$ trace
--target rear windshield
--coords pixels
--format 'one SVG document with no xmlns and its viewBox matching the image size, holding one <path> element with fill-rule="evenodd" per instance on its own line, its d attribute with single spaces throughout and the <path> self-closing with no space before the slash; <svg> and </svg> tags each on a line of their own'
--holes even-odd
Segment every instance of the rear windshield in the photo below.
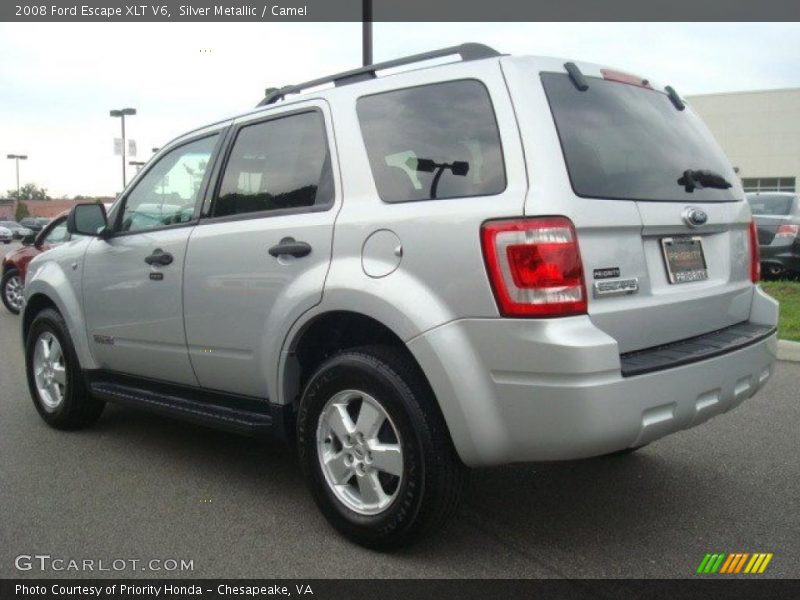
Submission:
<svg viewBox="0 0 800 600">
<path fill-rule="evenodd" d="M 759 194 L 755 195 L 748 195 L 747 198 L 752 213 L 756 215 L 773 215 L 777 216 L 789 214 L 791 209 L 793 197 L 791 196 L 771 194 Z"/>
<path fill-rule="evenodd" d="M 677 110 L 666 94 L 646 88 L 590 77 L 586 78 L 589 85 L 587 91 L 579 91 L 566 74 L 543 73 L 541 77 L 559 135 L 572 186 L 578 196 L 594 198 L 661 201 L 736 201 L 736 187 L 726 189 L 696 188 L 691 192 L 678 181 L 687 170 L 710 170 L 736 186 L 737 178 L 728 160 L 703 123 L 688 107 L 682 111 Z"/>
</svg>

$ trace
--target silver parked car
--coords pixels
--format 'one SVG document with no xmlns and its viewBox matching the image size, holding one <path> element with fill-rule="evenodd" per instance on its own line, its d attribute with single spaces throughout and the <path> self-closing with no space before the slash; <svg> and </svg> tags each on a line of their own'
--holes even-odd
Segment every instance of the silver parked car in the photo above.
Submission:
<svg viewBox="0 0 800 600">
<path fill-rule="evenodd" d="M 22 325 L 29 385 L 36 409 L 53 428 L 73 429 L 94 423 L 109 401 L 246 433 L 276 435 L 295 442 L 313 497 L 330 522 L 348 537 L 370 547 L 398 546 L 436 528 L 454 513 L 467 467 L 581 458 L 630 451 L 734 408 L 766 384 L 776 357 L 777 303 L 760 290 L 758 248 L 748 205 L 730 163 L 694 111 L 671 87 L 593 64 L 542 58 L 504 56 L 485 46 L 469 44 L 360 69 L 288 88 L 272 89 L 252 112 L 190 132 L 160 149 L 107 213 L 99 204 L 77 205 L 68 217 L 68 231 L 92 236 L 39 255 L 29 264 Z M 422 69 L 418 61 L 452 55 L 461 60 Z"/>
<path fill-rule="evenodd" d="M 746 195 L 757 226 L 761 263 L 764 274 L 771 277 L 800 276 L 800 197 L 797 193 L 781 192 L 760 192 Z"/>
<path fill-rule="evenodd" d="M 6 227 L 0 226 L 0 242 L 5 244 L 9 244 L 13 241 L 14 237 L 12 231 Z"/>
<path fill-rule="evenodd" d="M 11 231 L 13 239 L 21 239 L 26 237 L 32 234 L 33 232 L 30 228 L 25 227 L 14 221 L 0 221 L 0 226 L 7 229 Z"/>
</svg>

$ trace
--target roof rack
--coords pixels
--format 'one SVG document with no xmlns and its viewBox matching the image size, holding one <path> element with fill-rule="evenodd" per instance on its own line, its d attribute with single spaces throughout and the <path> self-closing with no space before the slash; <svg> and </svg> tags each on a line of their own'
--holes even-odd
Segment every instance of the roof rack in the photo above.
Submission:
<svg viewBox="0 0 800 600">
<path fill-rule="evenodd" d="M 476 43 L 467 43 L 459 45 L 374 64 L 295 85 L 290 85 L 279 88 L 268 88 L 265 92 L 265 97 L 258 103 L 258 107 L 274 103 L 288 95 L 331 82 L 338 86 L 346 85 L 376 78 L 376 71 L 384 70 L 442 57 L 454 55 L 460 55 L 462 61 L 468 61 L 501 56 L 499 52 L 488 46 Z"/>
</svg>

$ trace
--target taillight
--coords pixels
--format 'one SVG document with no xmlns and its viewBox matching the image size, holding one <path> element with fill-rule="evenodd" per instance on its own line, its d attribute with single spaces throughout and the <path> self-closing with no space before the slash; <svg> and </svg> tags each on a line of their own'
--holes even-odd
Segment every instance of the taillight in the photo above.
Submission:
<svg viewBox="0 0 800 600">
<path fill-rule="evenodd" d="M 487 222 L 483 226 L 481 232 L 482 247 L 488 273 L 500 313 L 509 317 L 554 317 L 587 313 L 586 292 L 580 255 L 574 227 L 571 221 L 564 217 L 544 217 L 540 218 Z"/>
<path fill-rule="evenodd" d="M 604 79 L 608 81 L 612 81 L 652 89 L 649 82 L 645 79 L 639 76 L 623 72 L 607 69 L 601 69 L 601 73 Z"/>
<path fill-rule="evenodd" d="M 777 238 L 795 238 L 798 236 L 798 232 L 800 232 L 800 226 L 795 224 L 783 224 L 778 227 L 775 236 Z"/>
<path fill-rule="evenodd" d="M 749 227 L 749 234 L 750 266 L 750 278 L 753 283 L 758 283 L 760 280 L 761 271 L 760 260 L 760 253 L 759 249 L 757 227 L 755 222 L 751 221 Z"/>
</svg>

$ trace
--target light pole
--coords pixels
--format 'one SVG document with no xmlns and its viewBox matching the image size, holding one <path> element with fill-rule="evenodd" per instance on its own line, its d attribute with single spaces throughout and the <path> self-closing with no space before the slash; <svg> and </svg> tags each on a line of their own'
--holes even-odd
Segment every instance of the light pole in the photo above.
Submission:
<svg viewBox="0 0 800 600">
<path fill-rule="evenodd" d="M 125 122 L 125 116 L 131 116 L 136 115 L 136 109 L 132 108 L 123 108 L 125 109 L 113 110 L 109 113 L 111 117 L 121 117 L 122 145 L 122 166 L 123 188 L 124 189 L 126 185 L 126 145 Z"/>
<path fill-rule="evenodd" d="M 373 61 L 372 42 L 372 0 L 362 0 L 362 60 L 363 66 L 371 65 Z"/>
<path fill-rule="evenodd" d="M 16 173 L 17 195 L 17 201 L 21 200 L 20 199 L 20 191 L 19 168 L 19 160 L 27 160 L 28 156 L 26 155 L 8 154 L 6 159 L 14 159 L 16 162 Z"/>
</svg>

